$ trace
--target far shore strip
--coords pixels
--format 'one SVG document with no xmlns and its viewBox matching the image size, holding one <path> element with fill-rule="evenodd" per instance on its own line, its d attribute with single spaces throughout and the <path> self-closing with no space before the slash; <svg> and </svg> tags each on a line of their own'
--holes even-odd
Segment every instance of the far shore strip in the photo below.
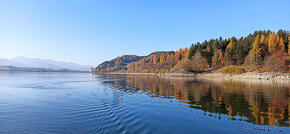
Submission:
<svg viewBox="0 0 290 134">
<path fill-rule="evenodd" d="M 100 74 L 117 74 L 136 75 L 152 76 L 171 77 L 189 77 L 197 79 L 210 79 L 214 78 L 225 79 L 250 79 L 269 80 L 285 80 L 290 81 L 290 73 L 273 73 L 269 72 L 261 73 L 251 73 L 233 74 L 225 74 L 216 72 L 206 73 L 167 73 L 163 74 L 145 73 L 124 73 L 112 72 L 109 72 Z"/>
</svg>

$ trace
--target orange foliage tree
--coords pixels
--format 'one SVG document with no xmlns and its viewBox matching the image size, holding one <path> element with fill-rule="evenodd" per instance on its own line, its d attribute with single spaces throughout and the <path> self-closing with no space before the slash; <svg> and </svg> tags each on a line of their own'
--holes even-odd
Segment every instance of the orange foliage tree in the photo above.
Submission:
<svg viewBox="0 0 290 134">
<path fill-rule="evenodd" d="M 153 60 L 153 64 L 157 64 L 158 62 L 157 56 L 155 55 L 154 54 Z"/>
</svg>

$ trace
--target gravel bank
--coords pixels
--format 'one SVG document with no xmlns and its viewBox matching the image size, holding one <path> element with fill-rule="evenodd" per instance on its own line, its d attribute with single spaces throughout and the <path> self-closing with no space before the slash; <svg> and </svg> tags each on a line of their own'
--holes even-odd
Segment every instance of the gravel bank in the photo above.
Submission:
<svg viewBox="0 0 290 134">
<path fill-rule="evenodd" d="M 266 72 L 262 73 L 252 73 L 234 74 L 229 74 L 217 73 L 213 73 L 199 74 L 195 77 L 200 78 L 214 78 L 231 79 L 251 79 L 268 80 L 290 80 L 290 73 L 273 73 Z"/>
<path fill-rule="evenodd" d="M 105 73 L 108 74 L 118 74 L 137 75 L 142 75 L 151 76 L 170 77 L 186 77 L 200 79 L 210 79 L 214 78 L 225 79 L 249 79 L 268 80 L 290 80 L 290 73 L 274 73 L 270 72 L 258 73 L 252 73 L 234 74 L 225 74 L 217 72 L 206 72 L 204 73 L 169 73 L 163 74 L 145 73 Z"/>
</svg>

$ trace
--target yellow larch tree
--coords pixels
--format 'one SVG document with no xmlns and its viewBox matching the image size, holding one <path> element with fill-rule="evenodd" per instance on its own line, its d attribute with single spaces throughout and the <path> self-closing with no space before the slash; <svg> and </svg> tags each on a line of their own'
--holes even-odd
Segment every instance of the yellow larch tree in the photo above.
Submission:
<svg viewBox="0 0 290 134">
<path fill-rule="evenodd" d="M 280 37 L 278 48 L 280 52 L 281 50 L 284 54 L 285 51 L 285 48 L 283 39 L 281 38 Z"/>
<path fill-rule="evenodd" d="M 252 48 L 252 52 L 255 54 L 257 54 L 259 48 L 260 40 L 259 35 L 257 35 L 253 44 Z"/>
<path fill-rule="evenodd" d="M 268 44 L 267 42 L 268 46 L 268 51 L 269 53 L 273 53 L 275 51 L 274 40 L 274 34 L 273 31 L 270 35 L 269 33 L 268 40 Z"/>
<path fill-rule="evenodd" d="M 189 51 L 189 49 L 188 48 L 184 48 L 183 51 L 183 57 L 182 55 L 183 59 L 188 59 Z"/>
<path fill-rule="evenodd" d="M 268 42 L 268 51 L 271 55 L 272 54 L 275 52 L 276 52 L 280 51 L 279 44 L 280 39 L 279 35 L 274 33 L 273 31 L 269 36 L 268 39 L 269 37 Z"/>
<path fill-rule="evenodd" d="M 174 57 L 176 62 L 180 60 L 181 58 L 182 60 L 182 50 L 183 52 L 182 48 L 178 48 L 180 49 L 177 51 L 176 50 L 175 56 L 176 57 Z"/>
<path fill-rule="evenodd" d="M 165 57 L 164 53 L 161 53 L 160 58 L 160 63 L 163 63 L 165 61 Z"/>
<path fill-rule="evenodd" d="M 264 36 L 262 33 L 260 40 L 260 44 L 265 44 L 266 40 L 265 34 Z"/>
<path fill-rule="evenodd" d="M 260 35 L 257 35 L 253 44 L 253 46 L 250 52 L 250 55 L 253 56 L 254 60 L 256 64 L 261 64 L 259 63 L 263 60 L 264 48 L 264 47 L 262 43 L 265 38 L 264 36 L 261 36 L 261 40 L 259 36 Z"/>
<path fill-rule="evenodd" d="M 227 47 L 227 49 L 232 49 L 232 46 L 233 42 L 231 37 L 230 42 Z"/>
<path fill-rule="evenodd" d="M 274 53 L 276 48 L 275 47 L 275 35 L 273 31 L 269 36 L 268 39 L 268 52 L 270 53 Z"/>
</svg>

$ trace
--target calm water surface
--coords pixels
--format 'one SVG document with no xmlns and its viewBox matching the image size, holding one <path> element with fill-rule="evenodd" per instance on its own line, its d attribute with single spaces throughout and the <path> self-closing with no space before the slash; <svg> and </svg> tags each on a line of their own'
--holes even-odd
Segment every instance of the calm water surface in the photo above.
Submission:
<svg viewBox="0 0 290 134">
<path fill-rule="evenodd" d="M 290 133 L 289 125 L 290 89 L 289 83 L 253 80 L 241 81 L 233 81 L 213 80 L 199 81 L 187 79 L 182 79 L 162 78 L 150 76 L 116 75 L 93 75 L 77 73 L 2 73 L 0 75 L 0 134 L 7 134 L 32 133 L 44 134 L 51 133 L 55 134 L 60 133 L 86 134 L 89 133 L 106 133 L 110 134 L 121 133 L 137 134 L 142 133 L 188 134 L 194 133 Z"/>
</svg>

